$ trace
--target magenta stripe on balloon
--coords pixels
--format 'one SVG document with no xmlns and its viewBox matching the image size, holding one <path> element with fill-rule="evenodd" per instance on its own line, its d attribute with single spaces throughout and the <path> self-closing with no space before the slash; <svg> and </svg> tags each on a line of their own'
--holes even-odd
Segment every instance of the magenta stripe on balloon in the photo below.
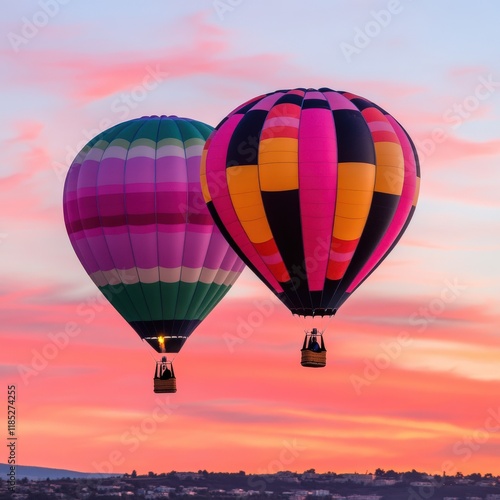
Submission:
<svg viewBox="0 0 500 500">
<path fill-rule="evenodd" d="M 100 164 L 98 165 L 99 171 L 96 183 L 97 182 L 99 186 L 108 185 L 123 185 L 124 179 L 124 161 L 120 159 L 116 158 L 108 158 L 102 160 Z"/>
<path fill-rule="evenodd" d="M 205 261 L 204 266 L 211 269 L 215 269 L 219 267 L 225 270 L 230 270 L 233 264 L 231 263 L 225 263 L 223 259 L 226 254 L 225 246 L 227 245 L 226 241 L 218 229 L 213 232 L 210 243 L 210 250 L 206 257 Z M 229 254 L 234 254 L 231 250 Z"/>
<path fill-rule="evenodd" d="M 236 108 L 234 110 L 232 113 L 233 114 L 237 113 L 239 110 L 243 108 L 252 103 L 252 102 L 261 101 L 265 94 L 261 94 L 263 95 L 258 96 L 247 101 L 246 101 Z M 254 108 L 252 109 L 256 109 L 258 108 Z M 282 93 L 280 96 L 283 95 Z"/>
<path fill-rule="evenodd" d="M 324 94 L 332 110 L 348 109 L 351 110 L 359 111 L 357 107 L 348 99 L 341 94 L 337 92 L 327 92 Z"/>
<path fill-rule="evenodd" d="M 187 183 L 188 183 L 197 190 L 201 190 L 200 179 L 200 156 L 194 156 L 186 159 L 187 171 Z"/>
<path fill-rule="evenodd" d="M 301 219 L 301 225 L 303 236 L 305 261 L 309 290 L 314 291 L 322 291 L 324 284 L 328 262 L 328 255 L 321 258 L 325 251 L 319 252 L 320 244 L 329 248 L 331 243 L 337 184 L 337 145 L 335 128 L 332 113 L 329 109 L 319 108 L 306 108 L 301 111 L 299 134 L 299 188 Z M 321 93 L 314 93 L 317 99 L 325 100 Z"/>
<path fill-rule="evenodd" d="M 257 270 L 270 284 L 276 291 L 281 292 L 282 287 L 271 273 L 248 238 L 239 221 L 231 202 L 226 180 L 226 158 L 228 145 L 234 131 L 244 115 L 234 114 L 224 122 L 216 134 L 211 136 L 210 147 L 207 152 L 206 163 L 207 181 L 208 189 L 211 194 L 213 204 L 216 211 L 226 223 L 226 229 L 240 249 L 254 265 Z M 224 179 L 223 183 L 218 179 Z"/>
<path fill-rule="evenodd" d="M 100 235 L 91 236 L 86 234 L 89 249 L 94 256 L 97 265 L 97 269 L 85 269 L 89 272 L 94 272 L 98 270 L 102 270 L 104 271 L 114 269 L 115 265 L 108 249 L 105 237 L 102 233 L 102 229 Z"/>
<path fill-rule="evenodd" d="M 211 233 L 200 233 L 189 230 L 189 226 L 186 227 L 184 250 L 182 265 L 192 268 L 199 268 L 203 267 L 203 264 L 208 247 L 210 243 Z"/>
<path fill-rule="evenodd" d="M 147 182 L 154 183 L 155 177 L 155 162 L 154 158 L 138 157 L 133 158 L 127 158 L 125 166 L 125 181 L 128 191 L 128 185 L 143 182 Z"/>
<path fill-rule="evenodd" d="M 115 226 L 97 228 L 92 230 L 87 230 L 87 233 L 92 234 L 91 231 L 96 231 L 96 235 L 99 229 L 103 234 L 107 236 L 109 235 L 128 234 L 129 230 L 129 226 L 125 225 Z M 151 225 L 146 225 L 142 226 L 135 226 L 133 227 L 145 232 L 149 232 L 151 227 L 156 227 Z"/>
<path fill-rule="evenodd" d="M 134 264 L 137 267 L 143 269 L 149 269 L 154 267 L 158 267 L 159 263 L 158 252 L 158 244 L 157 239 L 156 226 L 150 226 L 150 230 L 148 233 L 138 234 L 131 232 L 129 233 Z M 108 242 L 110 239 L 108 236 Z"/>
<path fill-rule="evenodd" d="M 285 93 L 283 92 L 277 92 L 265 97 L 259 101 L 256 105 L 251 108 L 253 110 L 262 110 L 269 111 L 274 105 Z"/>
<path fill-rule="evenodd" d="M 279 117 L 275 117 L 265 121 L 262 131 L 263 130 L 274 127 L 288 127 L 299 128 L 299 119 L 292 117 L 281 116 Z"/>
<path fill-rule="evenodd" d="M 114 265 L 118 269 L 127 269 L 135 267 L 135 260 L 131 245 L 130 237 L 129 234 L 120 234 L 118 235 L 106 236 L 106 240 Z"/>
<path fill-rule="evenodd" d="M 190 213 L 188 219 L 185 213 L 166 213 L 130 214 L 108 215 L 96 215 L 92 217 L 82 218 L 73 222 L 71 229 L 71 233 L 77 232 L 83 230 L 91 230 L 97 228 L 129 226 L 141 226 L 153 224 L 174 225 L 183 225 L 187 222 L 192 225 L 211 226 L 213 222 L 210 214 L 202 214 Z"/>
<path fill-rule="evenodd" d="M 76 238 L 70 235 L 70 240 L 87 273 L 91 273 L 99 271 L 101 269 L 90 247 L 86 236 Z"/>
<path fill-rule="evenodd" d="M 96 186 L 97 173 L 99 168 L 99 162 L 92 160 L 84 160 L 79 170 L 77 188 L 77 193 L 83 188 L 91 188 Z"/>
<path fill-rule="evenodd" d="M 187 184 L 183 181 L 181 182 L 156 182 L 156 192 L 160 193 L 161 192 L 171 193 L 174 192 L 181 192 L 186 193 L 186 185 L 190 191 L 191 184 Z"/>
<path fill-rule="evenodd" d="M 159 262 L 161 267 L 168 268 L 173 268 L 180 267 L 182 264 L 185 236 L 184 230 L 181 232 L 158 232 L 158 241 L 160 248 L 168 248 L 168 252 L 166 251 L 161 252 L 159 256 Z"/>
<path fill-rule="evenodd" d="M 170 182 L 186 184 L 187 180 L 186 167 L 186 161 L 184 157 L 169 156 L 156 159 L 156 183 L 161 185 L 161 183 L 170 183 Z"/>
</svg>

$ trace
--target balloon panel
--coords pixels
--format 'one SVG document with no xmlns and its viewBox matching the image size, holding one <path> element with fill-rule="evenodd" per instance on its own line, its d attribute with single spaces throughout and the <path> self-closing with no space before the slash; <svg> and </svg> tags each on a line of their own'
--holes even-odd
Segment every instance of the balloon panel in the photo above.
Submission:
<svg viewBox="0 0 500 500">
<path fill-rule="evenodd" d="M 406 228 L 417 202 L 420 173 L 416 151 L 408 135 L 397 121 L 379 106 L 354 94 L 323 88 L 282 90 L 256 98 L 238 108 L 225 118 L 207 140 L 202 160 L 201 177 L 204 198 L 214 219 L 239 255 L 293 313 L 308 316 L 334 314 L 338 308 L 390 252 Z"/>
<path fill-rule="evenodd" d="M 131 326 L 157 350 L 162 351 L 157 337 L 166 336 L 166 352 L 177 352 L 192 332 L 229 289 L 242 270 L 243 264 L 215 226 L 202 197 L 199 176 L 200 158 L 206 138 L 213 129 L 197 120 L 163 116 L 134 119 L 106 130 L 88 144 L 75 159 L 68 172 L 64 192 L 64 214 L 69 237 L 77 255 L 90 277 L 112 304 Z"/>
</svg>

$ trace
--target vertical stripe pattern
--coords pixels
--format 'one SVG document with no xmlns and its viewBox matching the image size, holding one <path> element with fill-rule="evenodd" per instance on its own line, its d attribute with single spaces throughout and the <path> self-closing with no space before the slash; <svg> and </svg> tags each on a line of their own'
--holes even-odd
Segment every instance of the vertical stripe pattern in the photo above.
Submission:
<svg viewBox="0 0 500 500">
<path fill-rule="evenodd" d="M 214 219 L 235 251 L 293 313 L 306 316 L 331 315 L 387 256 L 404 232 L 413 214 L 418 197 L 420 170 L 416 151 L 408 134 L 394 118 L 377 105 L 359 96 L 326 88 L 312 89 L 297 88 L 290 90 L 281 90 L 252 99 L 230 113 L 213 131 L 205 146 L 201 164 L 201 182 L 204 199 Z"/>
<path fill-rule="evenodd" d="M 86 145 L 74 160 L 68 172 L 64 189 L 63 208 L 68 235 L 78 257 L 91 279 L 130 325 L 159 352 L 163 350 L 157 339 L 162 335 L 165 339 L 165 352 L 178 352 L 191 333 L 228 291 L 245 266 L 227 243 L 209 213 L 201 192 L 200 177 L 200 161 L 206 139 L 213 129 L 206 124 L 186 118 L 151 116 L 128 121 L 104 131 Z"/>
</svg>

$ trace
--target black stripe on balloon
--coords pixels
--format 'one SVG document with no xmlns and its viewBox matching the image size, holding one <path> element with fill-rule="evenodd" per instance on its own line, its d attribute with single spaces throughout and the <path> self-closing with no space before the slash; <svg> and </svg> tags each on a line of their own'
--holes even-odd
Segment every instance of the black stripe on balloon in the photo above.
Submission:
<svg viewBox="0 0 500 500">
<path fill-rule="evenodd" d="M 230 139 L 227 150 L 226 161 L 226 167 L 249 165 L 257 165 L 259 141 L 261 133 L 268 111 L 264 110 L 250 110 L 245 114 L 236 127 Z"/>
<path fill-rule="evenodd" d="M 418 154 L 415 146 L 412 139 L 411 138 L 404 128 L 398 123 L 401 127 L 401 128 L 407 137 L 412 149 L 415 160 L 416 168 L 416 177 L 420 178 L 421 174 L 420 170 L 420 166 Z"/>
<path fill-rule="evenodd" d="M 275 106 L 279 104 L 286 104 L 286 103 L 299 105 L 297 106 L 301 106 L 304 99 L 304 97 L 300 95 L 296 94 L 287 93 L 278 99 L 274 105 Z"/>
<path fill-rule="evenodd" d="M 325 282 L 324 284 L 321 305 L 321 308 L 327 309 L 330 308 L 338 309 L 337 304 L 336 293 L 342 280 L 331 280 L 325 277 Z"/>
<path fill-rule="evenodd" d="M 368 126 L 361 113 L 356 110 L 343 109 L 332 111 L 336 130 L 338 154 L 338 163 L 351 162 L 358 162 L 376 164 L 376 158 L 372 135 Z"/>
<path fill-rule="evenodd" d="M 289 190 L 285 191 L 261 191 L 264 208 L 271 232 L 281 256 L 291 278 L 289 282 L 281 283 L 286 294 L 296 308 L 311 308 L 311 302 L 306 271 L 304 264 L 305 260 L 302 229 L 299 221 L 301 220 L 299 194 L 299 190 Z"/>
<path fill-rule="evenodd" d="M 288 309 L 293 313 L 291 314 L 300 314 L 296 312 L 294 310 L 295 306 L 293 301 L 292 301 L 287 293 L 292 293 L 293 297 L 293 293 L 290 289 L 285 292 L 275 293 L 277 297 L 285 306 Z M 281 284 L 283 288 L 283 284 L 281 283 Z"/>
<path fill-rule="evenodd" d="M 362 98 L 354 98 L 349 100 L 361 111 L 368 108 L 375 108 L 385 115 L 389 114 L 382 108 L 376 104 L 372 102 Z"/>
<path fill-rule="evenodd" d="M 222 125 L 228 120 L 229 116 L 227 116 L 223 118 L 218 124 L 215 128 L 215 130 L 219 130 Z"/>
<path fill-rule="evenodd" d="M 339 302 L 338 307 L 340 307 L 355 290 L 373 273 L 392 251 L 398 243 L 402 236 L 406 230 L 413 216 L 415 210 L 415 206 L 412 206 L 405 222 L 399 233 L 394 241 L 382 257 L 367 275 L 358 285 L 354 290 L 349 293 L 345 292 Z"/>
<path fill-rule="evenodd" d="M 159 353 L 179 353 L 179 352 L 186 341 L 188 337 L 183 337 L 181 338 L 171 338 L 166 340 L 168 343 L 168 348 L 166 343 L 164 348 L 166 349 L 162 350 L 158 341 L 156 338 L 144 338 L 144 340 Z"/>
<path fill-rule="evenodd" d="M 328 287 L 328 280 L 324 280 L 326 281 L 325 285 L 326 289 L 324 287 L 323 291 L 317 291 L 309 292 L 310 296 L 311 304 L 310 306 L 302 307 L 296 307 L 292 308 L 292 313 L 302 316 L 330 316 L 334 315 L 336 311 L 328 306 L 327 301 L 324 305 L 322 302 L 325 293 L 333 294 L 335 290 L 337 285 L 332 286 L 331 291 Z"/>
<path fill-rule="evenodd" d="M 384 235 L 392 220 L 400 199 L 399 195 L 378 192 L 374 192 L 370 209 L 366 224 L 351 262 L 334 295 L 330 301 L 330 307 L 338 308 L 341 300 L 346 290 L 368 260 Z"/>
<path fill-rule="evenodd" d="M 233 114 L 237 115 L 240 114 L 245 114 L 250 111 L 255 104 L 261 100 L 256 100 L 247 104 Z"/>
<path fill-rule="evenodd" d="M 230 116 L 234 113 L 235 115 L 240 114 L 245 114 L 249 111 L 259 102 L 266 97 L 272 94 L 279 92 L 285 92 L 283 91 L 278 91 L 280 90 L 268 93 L 267 93 L 263 95 L 258 98 L 255 98 L 239 109 L 228 116 Z"/>
<path fill-rule="evenodd" d="M 328 102 L 324 100 L 316 99 L 304 99 L 303 106 L 302 104 L 302 109 L 308 109 L 315 108 L 315 109 L 319 108 L 326 109 L 330 110 L 330 106 Z"/>
<path fill-rule="evenodd" d="M 200 324 L 201 320 L 186 320 L 181 322 L 178 320 L 153 320 L 151 321 L 135 321 L 129 322 L 130 326 L 138 333 L 141 338 L 145 340 L 158 352 L 162 352 L 157 339 L 159 332 L 165 336 L 165 352 L 170 353 L 177 353 L 190 335 Z"/>
<path fill-rule="evenodd" d="M 209 201 L 207 204 L 208 209 L 212 217 L 214 222 L 217 226 L 226 241 L 235 252 L 238 256 L 254 273 L 273 293 L 279 297 L 279 295 L 276 291 L 270 284 L 241 250 L 236 244 L 234 240 L 231 236 L 222 222 L 216 210 L 215 209 L 212 201 Z"/>
</svg>

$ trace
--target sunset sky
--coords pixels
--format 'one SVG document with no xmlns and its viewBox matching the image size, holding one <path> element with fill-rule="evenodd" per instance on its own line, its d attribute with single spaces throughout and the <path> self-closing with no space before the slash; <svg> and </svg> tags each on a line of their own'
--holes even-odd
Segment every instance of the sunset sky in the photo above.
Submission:
<svg viewBox="0 0 500 500">
<path fill-rule="evenodd" d="M 64 468 L 92 472 L 154 472 L 195 470 L 267 472 L 307 470 L 363 473 L 378 468 L 452 474 L 477 472 L 500 474 L 500 265 L 500 173 L 500 4 L 494 0 L 478 2 L 443 0 L 304 1 L 292 0 L 105 1 L 39 0 L 5 3 L 1 20 L 0 224 L 1 305 L 0 390 L 7 405 L 7 386 L 17 385 L 17 464 Z M 101 296 L 77 260 L 65 230 L 62 211 L 63 182 L 69 165 L 78 152 L 95 134 L 120 122 L 145 115 L 180 115 L 215 125 L 240 103 L 265 92 L 294 87 L 327 87 L 356 93 L 382 106 L 402 123 L 418 147 L 422 172 L 421 194 L 413 220 L 397 248 L 330 321 L 327 328 L 328 366 L 312 371 L 299 365 L 303 331 L 313 323 L 295 317 L 246 269 L 231 291 L 191 337 L 175 360 L 178 392 L 172 396 L 153 394 L 154 353 Z M 2 435 L 7 435 L 7 413 Z"/>
</svg>

